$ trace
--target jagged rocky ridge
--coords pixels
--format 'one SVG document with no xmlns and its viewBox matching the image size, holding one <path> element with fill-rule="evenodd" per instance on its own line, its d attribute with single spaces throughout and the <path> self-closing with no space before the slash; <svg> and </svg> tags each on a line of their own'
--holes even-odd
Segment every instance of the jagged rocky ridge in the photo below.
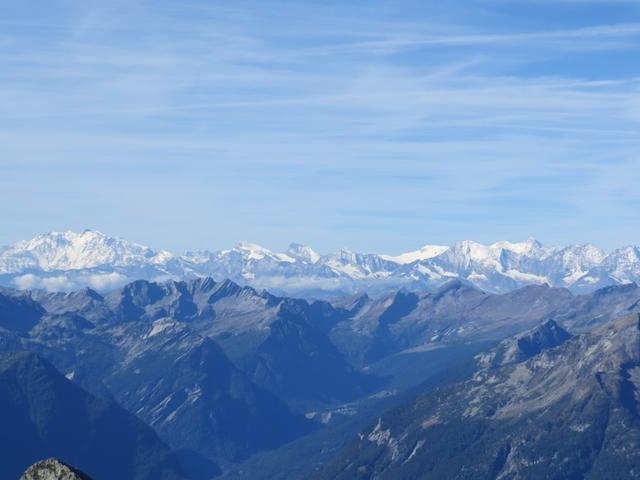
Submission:
<svg viewBox="0 0 640 480">
<path fill-rule="evenodd" d="M 37 462 L 30 466 L 20 478 L 20 480 L 92 480 L 89 476 L 70 466 L 65 464 L 54 458 L 50 458 Z"/>
<path fill-rule="evenodd" d="M 300 413 L 332 423 L 359 410 L 359 400 L 394 394 L 395 389 L 414 385 L 425 379 L 422 369 L 435 361 L 443 374 L 455 357 L 475 354 L 478 350 L 533 327 L 545 334 L 529 335 L 528 345 L 543 349 L 561 339 L 561 327 L 577 333 L 626 313 L 640 310 L 640 289 L 634 285 L 609 287 L 587 295 L 574 295 L 567 290 L 534 285 L 501 295 L 486 294 L 460 281 L 452 281 L 431 292 L 416 293 L 402 290 L 375 298 L 363 294 L 334 301 L 308 301 L 276 296 L 232 283 L 204 278 L 186 282 L 135 282 L 102 295 L 89 288 L 69 293 L 0 289 L 0 351 L 33 350 L 50 359 L 61 372 L 96 395 L 113 399 L 151 425 L 178 454 L 181 461 L 207 471 L 207 460 L 225 464 L 240 461 L 253 453 L 276 447 L 319 427 L 302 419 Z M 399 388 L 394 377 L 412 376 Z"/>
<path fill-rule="evenodd" d="M 164 250 L 160 251 L 88 230 L 80 233 L 68 232 L 44 234 L 0 249 L 0 284 L 20 288 L 38 288 L 67 291 L 87 286 L 103 292 L 136 279 L 159 280 L 180 280 L 206 276 L 221 280 L 229 278 L 237 283 L 267 289 L 278 294 L 318 297 L 333 297 L 363 291 L 378 293 L 403 286 L 414 291 L 434 288 L 452 279 L 461 279 L 483 290 L 496 293 L 510 291 L 529 284 L 547 284 L 557 287 L 566 287 L 577 293 L 589 292 L 608 285 L 616 285 L 637 281 L 640 277 L 640 249 L 632 245 L 607 253 L 592 245 L 577 245 L 561 247 L 547 247 L 532 239 L 519 243 L 499 242 L 487 246 L 468 240 L 448 247 L 428 245 L 416 251 L 398 255 L 362 254 L 343 250 L 335 254 L 321 255 L 309 247 L 293 243 L 284 253 L 276 253 L 258 245 L 244 242 L 228 250 L 189 252 L 178 256 Z"/>
<path fill-rule="evenodd" d="M 198 332 L 184 317 L 177 318 L 156 304 L 146 312 L 143 307 L 160 291 L 170 297 L 180 304 L 180 289 L 187 284 L 156 285 L 145 282 L 136 282 L 105 297 L 89 290 L 65 294 L 10 292 L 1 296 L 7 301 L 15 299 L 18 305 L 31 301 L 32 296 L 42 302 L 44 314 L 27 335 L 11 330 L 0 331 L 0 348 L 7 350 L 26 349 L 36 351 L 47 357 L 70 378 L 96 394 L 112 398 L 154 428 L 169 445 L 188 457 L 198 456 L 223 461 L 237 461 L 258 450 L 272 448 L 313 429 L 311 422 L 292 414 L 285 402 L 250 380 L 246 373 L 237 368 L 214 341 Z M 203 286 L 203 282 L 197 281 L 190 286 Z"/>
<path fill-rule="evenodd" d="M 606 478 L 631 479 L 640 476 L 640 396 L 640 319 L 636 313 L 560 343 L 531 357 L 524 352 L 519 362 L 517 356 L 503 366 L 482 368 L 470 380 L 423 394 L 414 401 L 381 417 L 369 429 L 362 431 L 341 457 L 315 474 L 312 478 L 351 479 L 355 478 L 398 479 L 438 478 L 443 479 L 567 479 L 574 478 L 597 479 Z M 543 335 L 539 330 L 520 337 L 535 341 L 544 337 L 560 339 L 556 327 L 547 325 Z M 499 358 L 503 347 L 499 347 L 489 358 Z M 543 340 L 539 347 L 552 346 L 557 342 Z"/>
<path fill-rule="evenodd" d="M 455 282 L 433 292 L 419 296 L 418 301 L 402 302 L 417 305 L 405 318 L 393 323 L 409 330 L 412 324 L 442 326 L 449 324 L 455 328 L 443 329 L 447 334 L 434 337 L 428 330 L 423 337 L 418 335 L 411 344 L 421 346 L 398 351 L 393 349 L 387 356 L 364 368 L 378 372 L 390 372 L 392 364 L 398 378 L 406 372 L 419 382 L 424 382 L 415 390 L 410 385 L 394 382 L 400 393 L 391 397 L 379 409 L 371 409 L 350 424 L 351 436 L 366 430 L 367 424 L 381 412 L 408 400 L 412 391 L 429 390 L 436 385 L 449 383 L 463 379 L 480 366 L 477 361 L 484 357 L 506 363 L 520 361 L 540 350 L 558 345 L 567 340 L 566 326 L 575 332 L 581 332 L 637 310 L 638 288 L 633 286 L 614 287 L 603 289 L 590 295 L 573 296 L 562 290 L 532 286 L 500 296 L 486 295 Z M 279 479 L 302 478 L 314 466 L 325 464 L 349 438 L 347 431 L 336 426 L 327 431 L 313 435 L 314 443 L 304 438 L 274 452 L 265 453 L 232 471 L 225 478 Z M 378 303 L 377 307 L 371 306 L 371 313 L 391 305 L 392 295 L 386 299 L 374 300 L 361 296 L 337 302 L 348 311 L 360 308 L 364 305 Z M 475 338 L 498 338 L 508 331 L 516 332 L 516 336 L 505 339 L 485 354 L 472 359 L 473 352 L 486 349 L 487 343 L 476 343 Z M 291 475 L 284 474 L 279 467 L 283 462 L 287 458 Z M 459 327 L 479 321 L 476 328 L 467 330 Z M 304 463 L 292 461 L 291 456 L 305 458 Z M 495 330 L 491 330 L 492 319 L 499 324 Z M 512 352 L 508 359 L 504 357 L 505 350 Z M 534 327 L 525 332 L 526 325 Z M 398 312 L 397 307 L 386 309 Z M 411 341 L 411 334 L 404 338 Z M 543 320 L 551 317 L 559 320 Z M 442 323 L 435 321 L 440 316 Z M 358 411 L 365 412 L 360 405 Z"/>
<path fill-rule="evenodd" d="M 571 334 L 561 327 L 553 320 L 548 320 L 529 331 L 517 335 L 504 340 L 496 347 L 486 353 L 480 354 L 476 357 L 478 364 L 481 368 L 502 366 L 523 361 L 545 350 L 559 345 L 571 338 Z"/>
</svg>

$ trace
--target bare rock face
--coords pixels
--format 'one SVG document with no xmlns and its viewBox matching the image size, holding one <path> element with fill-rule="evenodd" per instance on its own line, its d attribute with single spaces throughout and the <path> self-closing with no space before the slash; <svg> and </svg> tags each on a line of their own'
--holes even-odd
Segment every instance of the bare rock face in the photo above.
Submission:
<svg viewBox="0 0 640 480">
<path fill-rule="evenodd" d="M 85 474 L 65 464 L 54 458 L 50 458 L 39 462 L 38 462 L 30 466 L 25 473 L 21 476 L 20 480 L 91 480 L 91 478 Z"/>
<path fill-rule="evenodd" d="M 356 478 L 375 478 L 381 480 L 401 480 L 421 478 L 482 480 L 493 479 L 513 480 L 562 479 L 640 479 L 640 327 L 640 316 L 632 314 L 566 340 L 556 347 L 544 349 L 539 353 L 519 363 L 518 355 L 508 356 L 509 362 L 477 371 L 470 380 L 426 392 L 408 404 L 387 413 L 358 434 L 342 454 L 310 477 L 316 480 L 350 480 Z M 530 339 L 525 345 L 538 347 L 564 336 L 556 325 L 544 324 L 542 329 L 515 340 Z"/>
<path fill-rule="evenodd" d="M 560 326 L 553 320 L 547 320 L 534 328 L 512 337 L 505 339 L 497 346 L 489 351 L 476 356 L 477 363 L 480 368 L 495 367 L 505 366 L 511 364 L 522 362 L 540 353 L 545 350 L 556 347 L 570 339 L 572 335 Z"/>
</svg>

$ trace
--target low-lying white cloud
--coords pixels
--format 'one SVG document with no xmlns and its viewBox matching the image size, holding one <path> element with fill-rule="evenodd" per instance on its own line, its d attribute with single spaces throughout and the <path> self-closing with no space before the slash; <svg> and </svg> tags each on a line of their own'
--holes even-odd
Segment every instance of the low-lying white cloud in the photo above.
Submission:
<svg viewBox="0 0 640 480">
<path fill-rule="evenodd" d="M 18 289 L 25 290 L 44 290 L 52 292 L 62 291 L 63 292 L 69 292 L 87 286 L 99 291 L 109 291 L 125 284 L 130 280 L 127 276 L 117 272 L 113 272 L 100 274 L 89 274 L 85 273 L 79 274 L 71 272 L 61 275 L 52 275 L 48 276 L 45 274 L 37 276 L 31 273 L 18 276 L 13 279 L 13 283 Z"/>
<path fill-rule="evenodd" d="M 13 281 L 17 288 L 25 290 L 29 290 L 40 289 L 48 291 L 71 291 L 78 288 L 78 283 L 71 280 L 65 275 L 47 276 L 43 276 L 39 277 L 32 274 L 27 274 L 16 277 Z"/>
<path fill-rule="evenodd" d="M 116 272 L 110 272 L 112 273 L 98 274 L 90 275 L 87 280 L 87 284 L 92 288 L 96 290 L 103 291 L 108 291 L 123 285 L 127 283 L 129 280 L 127 276 Z"/>
</svg>

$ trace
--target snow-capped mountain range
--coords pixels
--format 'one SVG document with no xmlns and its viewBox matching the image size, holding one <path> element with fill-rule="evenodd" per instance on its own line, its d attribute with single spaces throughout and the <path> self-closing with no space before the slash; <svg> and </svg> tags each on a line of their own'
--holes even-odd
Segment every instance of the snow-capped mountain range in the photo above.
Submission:
<svg viewBox="0 0 640 480">
<path fill-rule="evenodd" d="M 228 278 L 238 283 L 289 295 L 326 297 L 364 291 L 375 294 L 392 288 L 431 289 L 453 279 L 461 279 L 483 290 L 495 293 L 505 292 L 530 284 L 547 284 L 558 287 L 566 287 L 575 292 L 588 292 L 604 286 L 634 282 L 640 279 L 640 249 L 635 246 L 627 246 L 608 253 L 593 245 L 579 245 L 548 247 L 533 239 L 518 243 L 502 241 L 489 245 L 464 240 L 451 246 L 427 245 L 418 250 L 397 255 L 363 254 L 342 250 L 337 253 L 322 255 L 307 246 L 293 243 L 284 253 L 277 253 L 255 244 L 244 242 L 233 248 L 219 251 L 196 251 L 177 255 L 164 250 L 156 251 L 144 246 L 91 230 L 80 232 L 50 232 L 0 249 L 0 284 L 24 289 L 71 290 L 86 286 L 99 290 L 108 290 L 137 279 L 157 280 L 182 279 L 210 276 L 217 280 Z"/>
</svg>

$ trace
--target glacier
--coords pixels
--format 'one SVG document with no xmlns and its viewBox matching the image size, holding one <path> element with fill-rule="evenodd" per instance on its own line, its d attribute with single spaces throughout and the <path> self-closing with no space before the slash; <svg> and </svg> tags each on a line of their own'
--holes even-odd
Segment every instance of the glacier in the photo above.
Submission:
<svg viewBox="0 0 640 480">
<path fill-rule="evenodd" d="M 211 277 L 217 280 L 230 279 L 237 283 L 292 296 L 324 298 L 363 292 L 375 294 L 402 287 L 411 290 L 426 290 L 435 288 L 453 279 L 458 279 L 491 293 L 503 293 L 531 284 L 543 284 L 570 289 L 573 293 L 587 293 L 602 287 L 636 282 L 640 277 L 640 249 L 636 246 L 627 246 L 608 252 L 593 245 L 546 246 L 532 238 L 516 243 L 501 241 L 488 245 L 466 240 L 449 246 L 426 245 L 414 251 L 394 255 L 363 253 L 342 250 L 336 253 L 320 254 L 310 247 L 293 242 L 285 252 L 279 253 L 250 242 L 240 242 L 236 247 L 215 251 L 203 250 L 175 254 L 166 250 L 156 251 L 146 246 L 91 230 L 47 233 L 0 248 L 0 285 L 28 289 L 42 289 L 50 291 L 69 291 L 84 287 L 106 291 L 138 279 L 157 281 L 186 280 L 201 277 Z"/>
</svg>

